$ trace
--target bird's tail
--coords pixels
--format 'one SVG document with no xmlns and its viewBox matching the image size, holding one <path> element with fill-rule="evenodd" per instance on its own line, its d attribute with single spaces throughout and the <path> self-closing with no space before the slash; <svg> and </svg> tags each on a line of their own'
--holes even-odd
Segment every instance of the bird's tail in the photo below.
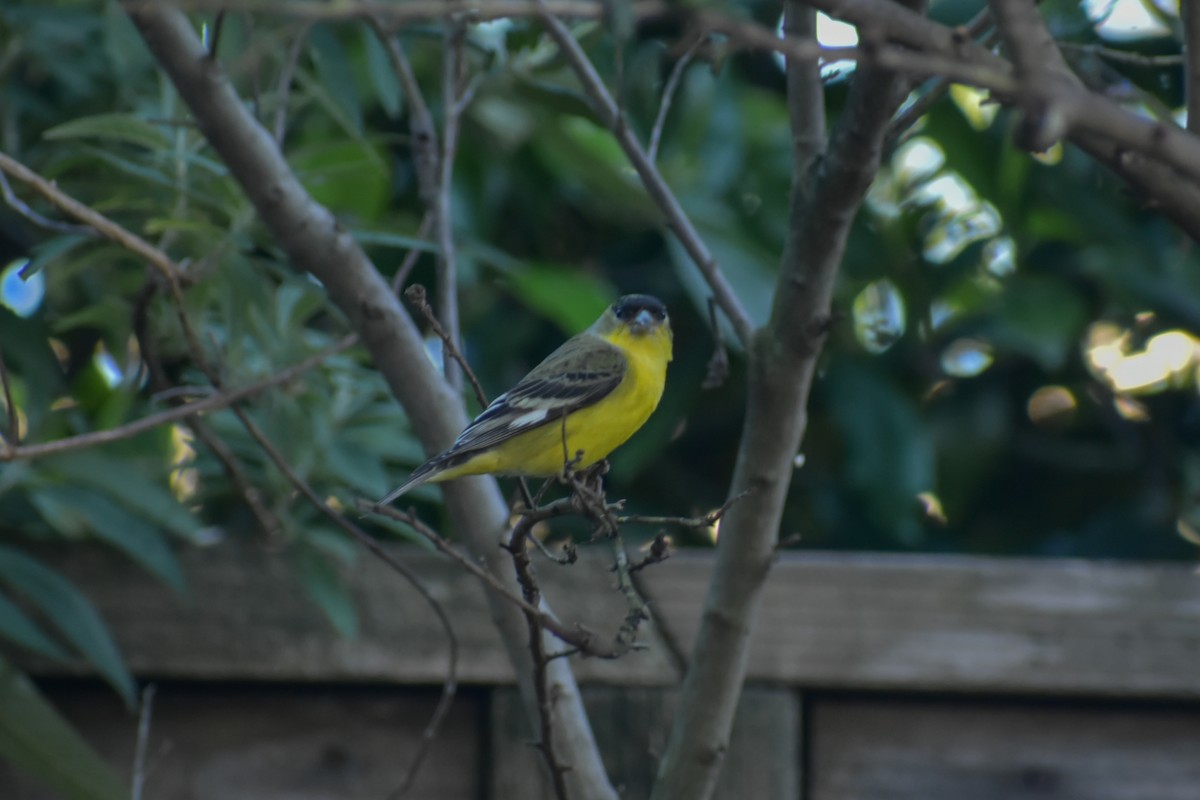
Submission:
<svg viewBox="0 0 1200 800">
<path fill-rule="evenodd" d="M 411 490 L 425 483 L 434 477 L 440 464 L 436 458 L 423 464 L 415 470 L 405 482 L 376 503 L 377 506 L 387 506 Z"/>
</svg>

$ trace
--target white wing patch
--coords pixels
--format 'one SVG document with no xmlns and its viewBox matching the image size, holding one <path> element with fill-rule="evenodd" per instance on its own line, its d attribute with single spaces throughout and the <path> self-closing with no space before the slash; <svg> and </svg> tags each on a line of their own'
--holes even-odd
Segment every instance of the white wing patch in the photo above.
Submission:
<svg viewBox="0 0 1200 800">
<path fill-rule="evenodd" d="M 547 418 L 549 411 L 547 408 L 542 408 L 521 415 L 514 418 L 508 422 L 507 427 L 512 430 L 520 429 L 533 426 L 541 422 Z"/>
</svg>

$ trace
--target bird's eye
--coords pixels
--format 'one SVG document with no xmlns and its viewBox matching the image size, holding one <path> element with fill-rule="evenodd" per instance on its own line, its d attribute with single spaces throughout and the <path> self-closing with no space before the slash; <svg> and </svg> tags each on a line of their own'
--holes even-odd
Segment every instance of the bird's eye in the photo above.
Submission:
<svg viewBox="0 0 1200 800">
<path fill-rule="evenodd" d="M 613 310 L 618 319 L 625 320 L 630 316 L 630 308 L 628 304 L 620 303 L 613 306 Z"/>
</svg>

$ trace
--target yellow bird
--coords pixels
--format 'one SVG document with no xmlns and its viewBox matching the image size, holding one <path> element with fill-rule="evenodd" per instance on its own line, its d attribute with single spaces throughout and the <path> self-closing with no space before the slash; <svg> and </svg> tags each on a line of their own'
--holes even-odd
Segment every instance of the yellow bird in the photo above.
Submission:
<svg viewBox="0 0 1200 800">
<path fill-rule="evenodd" d="M 672 334 L 665 305 L 655 297 L 635 294 L 621 297 L 587 330 L 569 339 L 513 387 L 495 399 L 459 436 L 451 447 L 418 467 L 408 480 L 379 502 L 386 505 L 418 485 L 472 475 L 489 474 L 546 477 L 562 474 L 566 462 L 583 453 L 571 466 L 579 470 L 601 461 L 643 426 L 661 399 L 668 362 L 672 359 Z"/>
</svg>

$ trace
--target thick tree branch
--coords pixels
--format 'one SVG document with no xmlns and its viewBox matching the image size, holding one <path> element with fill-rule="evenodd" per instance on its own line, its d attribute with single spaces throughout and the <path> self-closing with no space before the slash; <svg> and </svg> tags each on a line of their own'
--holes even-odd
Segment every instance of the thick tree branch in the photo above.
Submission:
<svg viewBox="0 0 1200 800">
<path fill-rule="evenodd" d="M 1072 73 L 1032 0 L 990 0 L 989 5 L 994 20 L 1014 63 L 1016 75 L 1022 86 L 1054 87 L 1051 92 L 1042 94 L 1023 103 L 1026 113 L 1015 135 L 1017 145 L 1033 151 L 1045 151 L 1078 125 L 1069 117 L 1069 108 L 1056 98 L 1084 90 L 1081 81 Z"/>
<path fill-rule="evenodd" d="M 157 3 L 126 6 L 130 17 L 192 113 L 201 131 L 238 181 L 266 225 L 293 263 L 316 277 L 355 327 L 384 377 L 405 408 L 427 451 L 434 453 L 450 443 L 467 422 L 461 402 L 428 361 L 418 330 L 367 256 L 327 210 L 311 198 L 290 169 L 274 141 L 249 113 L 216 63 L 209 57 L 183 12 Z M 615 798 L 599 760 L 574 679 L 563 659 L 547 667 L 557 699 L 555 706 L 556 747 L 572 766 L 570 780 L 575 798 Z M 496 545 L 505 525 L 507 510 L 494 479 L 465 478 L 445 487 L 446 505 L 452 524 L 494 574 L 505 574 L 506 557 Z M 489 605 L 514 667 L 526 706 L 536 720 L 536 701 L 526 657 L 526 626 L 522 613 L 498 598 Z"/>
<path fill-rule="evenodd" d="M 755 491 L 751 500 L 733 506 L 724 517 L 717 549 L 717 564 L 705 601 L 701 624 L 652 800 L 709 798 L 715 787 L 745 673 L 750 638 L 766 580 L 777 547 L 778 531 L 796 456 L 806 425 L 806 406 L 820 350 L 829 325 L 833 287 L 853 219 L 880 164 L 883 143 L 892 116 L 909 90 L 907 81 L 873 66 L 861 66 L 824 158 L 812 150 L 818 135 L 809 116 L 819 67 L 812 58 L 789 61 L 788 74 L 794 157 L 789 234 L 769 325 L 759 333 L 749 354 L 747 411 L 731 492 Z M 789 4 L 789 27 L 801 35 L 812 35 L 812 18 L 796 4 Z"/>
<path fill-rule="evenodd" d="M 353 2 L 330 2 L 326 0 L 176 0 L 175 6 L 187 11 L 226 12 L 249 12 L 287 16 L 315 21 L 353 20 L 374 17 L 398 26 L 442 19 L 451 15 L 462 16 L 474 22 L 483 22 L 502 18 L 538 16 L 543 6 L 538 0 L 405 0 L 399 3 L 392 0 L 357 0 Z M 584 19 L 601 19 L 610 13 L 607 0 L 548 0 L 544 6 L 551 13 L 560 17 Z M 671 5 L 661 0 L 633 0 L 630 13 L 637 19 L 661 14 L 671 10 Z M 157 7 L 162 0 L 127 0 L 126 7 L 132 10 Z"/>
<path fill-rule="evenodd" d="M 1083 89 L 1059 85 L 1023 84 L 1016 80 L 1009 63 L 953 29 L 926 18 L 890 0 L 807 0 L 808 4 L 840 20 L 885 35 L 887 40 L 960 64 L 952 69 L 931 71 L 995 92 L 1001 101 L 1036 111 L 1050 103 L 1071 123 L 1067 133 L 1075 142 L 1086 136 L 1094 148 L 1106 139 L 1121 152 L 1131 151 L 1161 165 L 1175 174 L 1174 180 L 1186 179 L 1200 185 L 1200 139 L 1172 124 L 1138 117 L 1108 98 Z M 1155 190 L 1154 205 L 1164 207 L 1179 195 L 1158 181 L 1144 180 L 1139 188 L 1145 191 Z M 875 63 L 903 69 L 905 59 L 889 48 L 882 48 Z M 1187 208 L 1176 208 L 1173 215 L 1193 216 Z"/>
<path fill-rule="evenodd" d="M 810 185 L 809 174 L 813 165 L 825 152 L 827 141 L 824 96 L 818 59 L 814 57 L 809 59 L 789 58 L 786 63 L 789 120 L 791 131 L 791 149 L 793 161 L 793 191 L 807 192 Z M 791 0 L 785 5 L 786 13 L 784 29 L 786 34 L 799 40 L 816 43 L 816 13 L 810 8 Z"/>
</svg>

